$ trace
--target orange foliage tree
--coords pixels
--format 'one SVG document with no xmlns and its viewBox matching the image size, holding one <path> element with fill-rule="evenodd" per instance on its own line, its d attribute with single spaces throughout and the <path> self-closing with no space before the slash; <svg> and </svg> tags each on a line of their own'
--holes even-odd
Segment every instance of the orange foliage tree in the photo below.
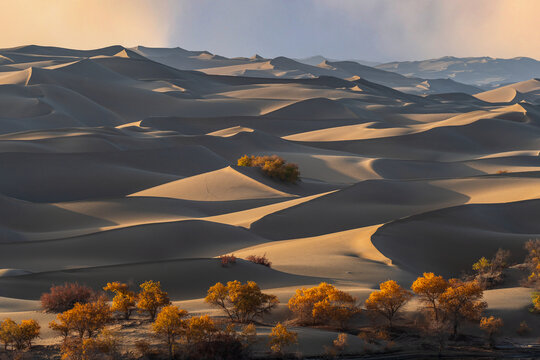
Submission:
<svg viewBox="0 0 540 360">
<path fill-rule="evenodd" d="M 173 305 L 169 305 L 162 308 L 160 312 L 158 313 L 155 321 L 152 325 L 152 328 L 155 333 L 165 339 L 168 349 L 170 359 L 174 358 L 174 351 L 176 339 L 184 333 L 184 329 L 185 327 L 183 318 L 187 316 L 188 312 Z"/>
<path fill-rule="evenodd" d="M 297 333 L 290 331 L 284 326 L 279 322 L 275 327 L 273 327 L 270 334 L 269 333 L 270 340 L 269 344 L 271 349 L 274 353 L 283 354 L 285 348 L 293 344 L 297 343 Z"/>
<path fill-rule="evenodd" d="M 393 280 L 389 280 L 380 284 L 380 290 L 372 292 L 365 303 L 367 309 L 383 316 L 388 320 L 390 328 L 392 326 L 394 317 L 411 298 L 413 294 L 401 287 L 398 283 Z"/>
<path fill-rule="evenodd" d="M 6 318 L 0 325 L 0 340 L 4 345 L 5 350 L 7 350 L 9 345 L 18 350 L 22 350 L 26 348 L 31 348 L 32 341 L 40 336 L 40 326 L 36 320 L 22 320 L 20 324 L 18 324 L 14 321 L 8 318 Z"/>
<path fill-rule="evenodd" d="M 107 303 L 105 299 L 101 298 L 94 302 L 83 304 L 78 303 L 71 309 L 57 315 L 56 320 L 51 322 L 49 325 L 51 329 L 59 333 L 66 338 L 73 332 L 77 334 L 81 340 L 86 334 L 89 338 L 95 336 L 99 331 L 103 329 L 110 320 L 112 315 L 110 306 Z"/>
<path fill-rule="evenodd" d="M 167 293 L 161 289 L 161 285 L 159 281 L 155 282 L 150 280 L 145 282 L 140 285 L 141 290 L 138 295 L 137 300 L 137 306 L 140 311 L 146 311 L 150 316 L 151 320 L 154 320 L 159 309 L 162 307 L 171 304 Z"/>
<path fill-rule="evenodd" d="M 207 341 L 211 341 L 214 336 L 219 330 L 214 321 L 207 315 L 202 315 L 189 318 L 186 322 L 186 331 L 185 333 L 187 344 Z"/>
<path fill-rule="evenodd" d="M 540 238 L 535 240 L 529 240 L 525 245 L 525 249 L 528 253 L 525 262 L 530 269 L 531 273 L 528 278 L 529 283 L 534 286 L 538 288 L 540 287 Z"/>
<path fill-rule="evenodd" d="M 291 311 L 296 314 L 300 322 L 321 323 L 332 321 L 338 322 L 341 327 L 344 327 L 347 321 L 355 314 L 359 312 L 359 308 L 357 305 L 357 300 L 349 294 L 339 290 L 332 285 L 324 282 L 315 287 L 298 289 L 295 294 L 288 302 L 288 306 Z"/>
<path fill-rule="evenodd" d="M 120 357 L 118 349 L 118 340 L 114 334 L 104 329 L 96 337 L 83 339 L 78 337 L 71 337 L 64 339 L 60 347 L 60 351 L 62 355 L 61 360 L 77 360 L 112 359 L 119 359 Z"/>
<path fill-rule="evenodd" d="M 118 282 L 107 283 L 103 290 L 112 292 L 116 295 L 113 298 L 112 303 L 111 310 L 120 312 L 124 314 L 124 319 L 128 320 L 132 312 L 135 308 L 136 304 L 136 297 L 135 293 L 129 290 L 129 286 L 126 284 Z"/>
<path fill-rule="evenodd" d="M 439 297 L 445 292 L 449 285 L 447 280 L 446 280 L 441 276 L 436 276 L 432 273 L 424 273 L 422 277 L 418 277 L 412 284 L 411 288 L 414 293 L 419 296 L 421 302 L 425 304 L 426 308 L 430 309 L 433 313 L 435 321 L 439 321 L 440 316 L 439 303 Z"/>
<path fill-rule="evenodd" d="M 258 167 L 268 176 L 280 179 L 280 180 L 294 183 L 298 180 L 300 173 L 296 164 L 288 163 L 282 158 L 276 155 L 268 156 L 251 156 L 245 155 L 237 160 L 237 166 Z"/>
<path fill-rule="evenodd" d="M 471 321 L 478 320 L 487 306 L 486 302 L 481 301 L 483 294 L 483 290 L 477 281 L 470 281 L 466 282 L 456 279 L 450 279 L 448 288 L 440 295 L 439 300 L 440 307 L 448 319 L 452 322 L 453 330 L 453 337 L 457 337 L 458 327 L 463 320 L 469 320 Z"/>
<path fill-rule="evenodd" d="M 494 346 L 494 339 L 495 335 L 503 325 L 503 321 L 499 318 L 495 318 L 494 316 L 489 316 L 491 317 L 482 317 L 480 321 L 480 328 L 485 331 L 488 337 L 489 342 L 490 346 Z"/>
<path fill-rule="evenodd" d="M 219 282 L 209 288 L 205 301 L 212 305 L 222 308 L 231 320 L 243 323 L 250 322 L 268 312 L 276 306 L 279 302 L 276 296 L 263 293 L 255 282 L 249 281 L 244 284 L 237 280 L 228 282 L 226 286 Z"/>
<path fill-rule="evenodd" d="M 532 303 L 533 305 L 532 312 L 540 312 L 540 292 L 534 292 L 532 295 Z"/>
</svg>

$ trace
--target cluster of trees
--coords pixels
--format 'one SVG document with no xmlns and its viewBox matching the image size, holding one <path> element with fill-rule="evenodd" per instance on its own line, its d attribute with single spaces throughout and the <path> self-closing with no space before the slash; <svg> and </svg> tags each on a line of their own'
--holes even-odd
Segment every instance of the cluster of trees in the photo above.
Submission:
<svg viewBox="0 0 540 360">
<path fill-rule="evenodd" d="M 40 336 L 40 326 L 36 320 L 23 320 L 18 324 L 10 318 L 5 318 L 0 324 L 0 340 L 4 346 L 6 352 L 10 347 L 15 350 L 22 350 L 31 347 L 34 340 Z"/>
<path fill-rule="evenodd" d="M 237 166 L 255 167 L 259 167 L 267 176 L 279 179 L 286 182 L 294 183 L 299 179 L 300 173 L 297 165 L 292 163 L 288 163 L 282 158 L 276 155 L 268 156 L 251 156 L 245 155 L 237 160 Z"/>
<path fill-rule="evenodd" d="M 151 329 L 167 346 L 169 357 L 173 358 L 177 349 L 192 357 L 242 357 L 257 336 L 254 322 L 274 309 L 279 303 L 277 296 L 264 293 L 255 282 L 231 281 L 225 284 L 219 282 L 208 289 L 205 302 L 222 310 L 228 318 L 228 322 L 217 321 L 207 315 L 191 316 L 187 311 L 172 305 L 168 295 L 157 281 L 147 281 L 140 284 L 138 294 L 130 290 L 127 284 L 119 282 L 108 282 L 102 290 L 112 293 L 112 301 L 104 294 L 75 283 L 52 287 L 50 292 L 40 297 L 44 311 L 57 313 L 56 319 L 48 326 L 62 337 L 61 351 L 64 359 L 90 359 L 118 352 L 118 342 L 115 336 L 105 328 L 117 313 L 122 320 L 129 320 L 134 311 L 145 314 L 151 322 Z M 408 302 L 415 296 L 420 302 L 430 330 L 442 338 L 449 335 L 455 338 L 461 325 L 465 322 L 476 322 L 485 331 L 490 344 L 494 343 L 495 334 L 504 326 L 502 320 L 492 316 L 486 317 L 481 316 L 488 305 L 482 298 L 487 279 L 500 276 L 501 271 L 508 266 L 509 252 L 500 249 L 491 260 L 483 257 L 472 266 L 477 275 L 468 279 L 446 279 L 433 273 L 425 273 L 412 283 L 410 290 L 401 287 L 396 281 L 390 280 L 381 283 L 378 290 L 372 291 L 362 307 L 355 297 L 325 282 L 313 287 L 297 289 L 287 303 L 296 324 L 309 326 L 318 325 L 333 326 L 343 330 L 354 316 L 364 311 L 375 319 L 383 318 L 391 329 Z M 19 324 L 10 319 L 5 319 L 0 325 L 0 339 L 5 349 L 22 350 L 31 347 L 32 342 L 40 335 L 40 325 L 34 320 L 24 320 Z M 280 322 L 271 329 L 268 345 L 274 353 L 283 354 L 287 347 L 297 342 L 297 334 Z M 540 269 L 540 240 L 526 242 L 528 253 L 526 264 L 530 271 L 527 281 L 538 288 Z M 332 351 L 342 351 L 347 344 L 347 334 L 340 334 L 332 345 Z M 533 296 L 534 310 L 540 311 L 540 295 L 536 292 Z M 266 255 L 253 262 L 269 266 Z M 530 328 L 523 322 L 518 330 L 525 333 Z M 225 262 L 233 264 L 236 258 L 231 255 Z M 238 331 L 236 323 L 242 325 Z"/>
</svg>

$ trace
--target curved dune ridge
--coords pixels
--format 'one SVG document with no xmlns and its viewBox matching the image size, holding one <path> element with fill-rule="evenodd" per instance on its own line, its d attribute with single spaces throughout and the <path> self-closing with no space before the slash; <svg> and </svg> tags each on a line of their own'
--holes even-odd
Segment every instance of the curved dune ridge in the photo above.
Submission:
<svg viewBox="0 0 540 360">
<path fill-rule="evenodd" d="M 424 270 L 457 277 L 481 256 L 490 257 L 500 247 L 511 250 L 515 261 L 523 260 L 523 243 L 540 235 L 537 218 L 540 211 L 540 128 L 539 79 L 533 79 L 487 91 L 451 80 L 414 78 L 352 62 L 326 61 L 312 66 L 289 58 L 228 58 L 204 51 L 117 46 L 85 51 L 49 47 L 29 46 L 0 50 L 0 308 L 3 312 L 34 310 L 40 294 L 54 284 L 75 280 L 98 288 L 108 281 L 138 282 L 150 279 L 160 280 L 175 300 L 192 300 L 200 308 L 206 308 L 199 300 L 216 281 L 254 280 L 286 301 L 295 288 L 325 281 L 345 286 L 363 299 L 382 281 L 394 278 L 407 287 Z M 236 165 L 242 155 L 278 156 L 299 166 L 300 178 L 295 184 L 268 177 L 261 169 Z M 501 312 L 512 318 L 517 305 L 497 303 L 507 287 L 489 294 Z M 265 254 L 273 264 L 270 269 L 244 260 L 247 256 Z M 233 253 L 239 258 L 236 265 L 222 267 L 218 256 Z"/>
</svg>

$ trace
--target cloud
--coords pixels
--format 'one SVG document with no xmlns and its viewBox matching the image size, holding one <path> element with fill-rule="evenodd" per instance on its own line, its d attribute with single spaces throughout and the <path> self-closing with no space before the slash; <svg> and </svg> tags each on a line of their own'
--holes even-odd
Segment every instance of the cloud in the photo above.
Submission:
<svg viewBox="0 0 540 360">
<path fill-rule="evenodd" d="M 366 22 L 372 34 L 379 44 L 376 52 L 378 56 L 395 59 L 404 58 L 414 59 L 447 55 L 464 56 L 483 56 L 504 57 L 527 56 L 540 58 L 540 43 L 538 17 L 540 10 L 540 0 L 453 0 L 449 1 L 423 0 L 366 0 L 362 1 L 344 0 L 338 1 L 318 0 L 319 4 L 331 11 L 341 11 L 348 25 L 357 21 Z"/>
<path fill-rule="evenodd" d="M 381 61 L 432 58 L 446 55 L 507 57 L 524 56 L 540 58 L 540 41 L 537 17 L 540 12 L 540 0 L 256 0 L 16 0 L 2 4 L 0 15 L 0 47 L 16 46 L 29 43 L 77 48 L 95 48 L 113 44 L 157 46 L 181 46 L 189 49 L 206 50 L 227 56 L 249 56 L 256 52 L 266 56 L 284 56 L 299 57 L 320 54 L 334 58 L 354 58 Z"/>
<path fill-rule="evenodd" d="M 115 44 L 132 45 L 145 44 L 157 46 L 168 46 L 170 28 L 174 21 L 174 12 L 179 11 L 179 6 L 173 1 L 121 0 L 15 0 L 2 3 L 2 10 L 0 14 L 0 47 L 10 47 L 29 44 L 51 45 L 76 48 L 95 48 Z"/>
</svg>

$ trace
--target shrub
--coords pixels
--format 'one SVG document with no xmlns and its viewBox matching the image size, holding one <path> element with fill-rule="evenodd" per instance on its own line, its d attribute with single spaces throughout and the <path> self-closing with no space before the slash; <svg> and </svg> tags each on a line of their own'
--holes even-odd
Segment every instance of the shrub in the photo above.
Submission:
<svg viewBox="0 0 540 360">
<path fill-rule="evenodd" d="M 76 303 L 87 303 L 95 300 L 100 296 L 93 289 L 76 283 L 65 283 L 64 285 L 52 286 L 49 293 L 42 294 L 41 299 L 41 303 L 42 307 L 46 312 L 59 313 L 73 308 Z"/>
<path fill-rule="evenodd" d="M 82 345 L 83 355 L 85 359 L 94 359 L 98 360 L 110 358 L 114 359 L 120 357 L 119 350 L 119 342 L 117 336 L 113 333 L 107 330 L 102 330 L 97 337 L 83 340 Z"/>
<path fill-rule="evenodd" d="M 273 327 L 269 335 L 270 339 L 270 349 L 275 353 L 279 354 L 283 354 L 285 348 L 293 344 L 297 343 L 297 333 L 290 331 L 284 326 L 279 322 L 275 327 Z"/>
<path fill-rule="evenodd" d="M 159 281 L 155 282 L 150 280 L 145 282 L 140 285 L 141 290 L 138 295 L 137 300 L 137 308 L 142 312 L 147 311 L 152 321 L 154 320 L 159 309 L 162 307 L 171 304 L 167 293 L 161 289 L 161 285 Z"/>
<path fill-rule="evenodd" d="M 400 286 L 394 280 L 389 280 L 380 284 L 380 290 L 372 292 L 366 302 L 366 307 L 367 309 L 385 317 L 388 321 L 390 328 L 393 324 L 393 320 L 401 309 L 412 297 L 411 293 Z"/>
<path fill-rule="evenodd" d="M 339 352 L 343 352 L 348 344 L 348 335 L 345 333 L 340 333 L 337 338 L 337 339 L 334 340 L 333 343 L 334 348 L 338 350 Z"/>
<path fill-rule="evenodd" d="M 194 343 L 190 344 L 185 350 L 186 354 L 189 359 L 210 359 L 233 360 L 237 360 L 248 359 L 245 348 L 241 342 L 237 337 L 229 335 L 219 332 L 213 336 L 211 340 Z"/>
<path fill-rule="evenodd" d="M 510 172 L 507 170 L 499 170 L 498 169 L 497 174 L 506 174 Z"/>
<path fill-rule="evenodd" d="M 149 342 L 146 340 L 139 340 L 135 342 L 135 347 L 140 355 L 145 358 L 150 359 L 159 357 L 160 353 L 158 350 L 151 346 Z"/>
<path fill-rule="evenodd" d="M 271 267 L 271 263 L 267 257 L 266 258 L 266 254 L 265 254 L 261 256 L 254 255 L 250 255 L 246 257 L 246 261 L 247 260 L 256 264 L 262 265 L 270 268 Z"/>
<path fill-rule="evenodd" d="M 483 257 L 473 264 L 472 269 L 481 274 L 488 272 L 491 268 L 491 263 L 487 258 Z"/>
<path fill-rule="evenodd" d="M 244 345 L 247 347 L 256 342 L 257 335 L 257 331 L 255 325 L 253 324 L 246 324 L 242 329 L 240 336 Z"/>
<path fill-rule="evenodd" d="M 297 181 L 300 175 L 297 164 L 288 163 L 282 158 L 276 155 L 268 156 L 251 156 L 245 155 L 237 160 L 237 166 L 255 167 L 259 167 L 267 176 L 280 179 L 280 180 L 293 183 Z"/>
<path fill-rule="evenodd" d="M 107 283 L 103 290 L 113 292 L 115 295 L 112 301 L 112 305 L 111 310 L 120 312 L 124 314 L 124 319 L 128 320 L 132 312 L 135 308 L 136 302 L 136 296 L 134 292 L 130 291 L 128 285 L 123 283 L 117 282 Z"/>
<path fill-rule="evenodd" d="M 236 256 L 233 254 L 229 254 L 231 255 L 223 255 L 218 258 L 220 259 L 222 267 L 226 267 L 230 264 L 236 264 L 236 260 L 237 260 Z"/>
<path fill-rule="evenodd" d="M 508 267 L 508 261 L 510 257 L 510 251 L 501 249 L 498 250 L 492 259 L 488 260 L 487 258 L 483 257 L 473 264 L 472 269 L 477 272 L 475 278 L 483 288 L 490 288 L 503 282 L 504 278 L 503 270 Z"/>
<path fill-rule="evenodd" d="M 526 322 L 527 321 L 522 321 L 519 326 L 516 332 L 519 336 L 524 336 L 530 333 L 531 331 L 531 329 Z"/>
<path fill-rule="evenodd" d="M 499 318 L 495 318 L 494 316 L 489 316 L 491 317 L 482 317 L 480 321 L 480 328 L 486 332 L 491 347 L 492 346 L 494 345 L 494 337 L 495 335 L 503 325 L 503 321 Z"/>
<path fill-rule="evenodd" d="M 355 298 L 345 292 L 339 290 L 333 286 L 323 282 L 316 287 L 297 289 L 295 294 L 288 302 L 288 307 L 298 318 L 301 323 L 309 322 L 313 324 L 335 321 L 343 328 L 348 320 L 359 311 Z"/>
<path fill-rule="evenodd" d="M 81 340 L 85 335 L 89 338 L 98 334 L 111 319 L 111 309 L 104 298 L 101 298 L 94 302 L 83 304 L 78 303 L 71 309 L 57 315 L 56 320 L 51 322 L 49 326 L 52 330 L 61 334 L 64 338 L 68 338 L 71 333 L 76 333 Z"/>
<path fill-rule="evenodd" d="M 245 285 L 238 281 L 232 281 L 224 285 L 219 282 L 209 288 L 205 301 L 210 304 L 219 307 L 223 309 L 229 318 L 233 321 L 244 323 L 250 322 L 268 312 L 276 306 L 279 302 L 276 296 L 263 293 L 255 282 L 249 280 Z"/>
</svg>

